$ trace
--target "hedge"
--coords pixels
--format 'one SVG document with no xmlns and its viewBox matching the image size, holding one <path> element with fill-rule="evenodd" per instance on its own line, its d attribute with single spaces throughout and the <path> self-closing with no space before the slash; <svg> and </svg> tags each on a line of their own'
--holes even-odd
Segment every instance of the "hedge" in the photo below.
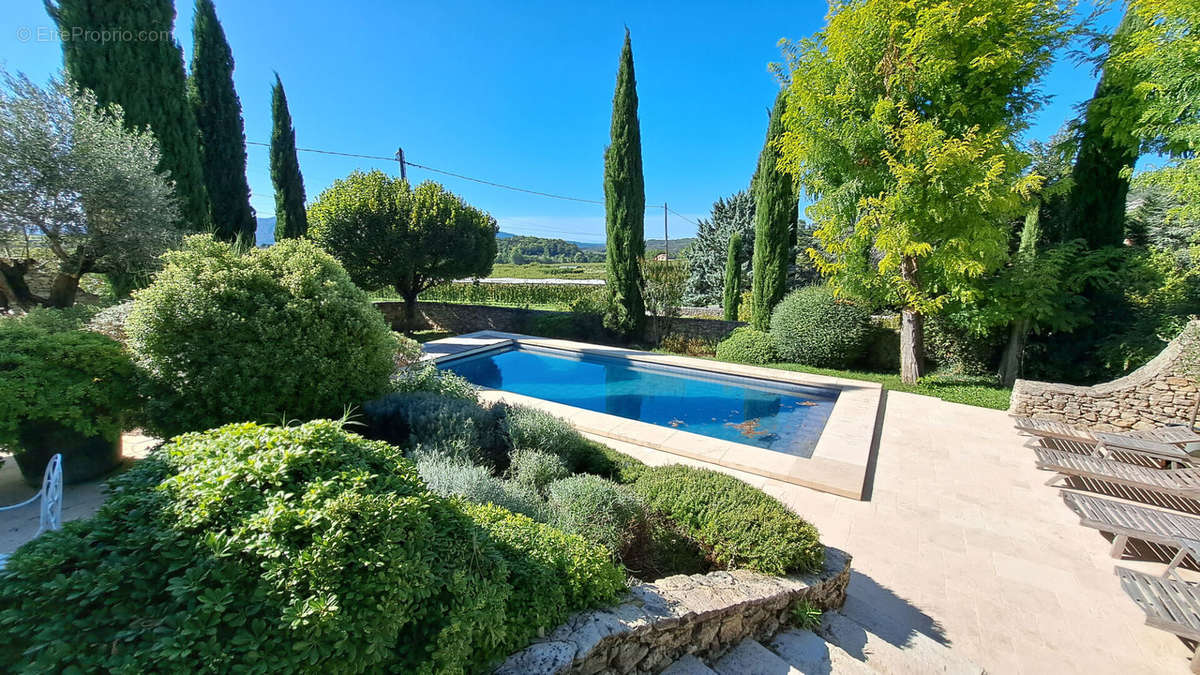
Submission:
<svg viewBox="0 0 1200 675">
<path fill-rule="evenodd" d="M 824 552 L 816 528 L 793 513 L 772 497 L 726 474 L 687 466 L 674 465 L 661 467 L 647 467 L 631 487 L 646 500 L 650 507 L 666 514 L 684 528 L 687 533 L 709 549 L 715 562 L 728 568 L 744 568 L 775 575 L 797 572 L 815 572 L 822 566 Z"/>
</svg>

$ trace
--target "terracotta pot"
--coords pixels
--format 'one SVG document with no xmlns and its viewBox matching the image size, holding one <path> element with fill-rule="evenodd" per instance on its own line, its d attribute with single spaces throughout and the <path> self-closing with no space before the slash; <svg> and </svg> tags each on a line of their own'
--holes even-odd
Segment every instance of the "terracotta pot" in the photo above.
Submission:
<svg viewBox="0 0 1200 675">
<path fill-rule="evenodd" d="M 120 465 L 122 458 L 122 440 L 119 432 L 115 437 L 87 436 L 55 422 L 38 420 L 22 422 L 18 430 L 19 438 L 18 449 L 14 458 L 26 482 L 33 487 L 40 487 L 46 465 L 55 453 L 61 453 L 63 457 L 63 480 L 66 485 L 92 480 L 108 473 Z"/>
</svg>

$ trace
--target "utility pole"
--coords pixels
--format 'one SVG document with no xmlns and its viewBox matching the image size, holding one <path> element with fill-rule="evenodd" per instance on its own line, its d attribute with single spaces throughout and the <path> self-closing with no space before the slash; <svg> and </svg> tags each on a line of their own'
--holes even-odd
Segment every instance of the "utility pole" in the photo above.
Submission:
<svg viewBox="0 0 1200 675">
<path fill-rule="evenodd" d="M 668 207 L 665 201 L 663 205 L 664 223 L 664 256 L 667 261 L 669 261 L 669 248 L 668 225 Z"/>
<path fill-rule="evenodd" d="M 402 148 L 398 148 L 395 155 L 396 160 L 399 164 L 400 176 L 403 180 L 407 180 L 406 175 L 406 164 L 404 158 L 404 153 Z"/>
</svg>

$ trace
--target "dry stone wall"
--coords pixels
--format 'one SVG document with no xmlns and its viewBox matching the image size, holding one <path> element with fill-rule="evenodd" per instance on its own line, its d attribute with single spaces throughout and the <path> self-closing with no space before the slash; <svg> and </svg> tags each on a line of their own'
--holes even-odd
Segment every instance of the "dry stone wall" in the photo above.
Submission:
<svg viewBox="0 0 1200 675">
<path fill-rule="evenodd" d="M 1198 396 L 1194 361 L 1200 350 L 1200 321 L 1194 320 L 1155 359 L 1126 376 L 1110 382 L 1091 386 L 1077 386 L 1017 379 L 1011 400 L 1009 414 L 1064 422 L 1075 426 L 1104 430 L 1142 429 L 1189 422 Z"/>
<path fill-rule="evenodd" d="M 422 326 L 462 334 L 484 330 L 491 330 L 514 333 L 528 333 L 532 321 L 538 317 L 571 316 L 570 313 L 509 307 L 435 302 L 418 302 L 418 318 Z M 669 332 L 714 342 L 724 339 L 735 328 L 745 323 L 692 317 L 679 317 L 671 320 Z M 403 303 L 383 301 L 374 303 L 394 328 L 402 328 L 404 320 Z"/>
<path fill-rule="evenodd" d="M 614 673 L 621 675 L 657 673 L 689 652 L 703 659 L 715 659 L 746 638 L 762 639 L 778 631 L 798 603 L 804 600 L 826 610 L 842 607 L 849 581 L 851 556 L 842 551 L 827 546 L 824 569 L 820 574 L 788 577 L 772 577 L 748 571 L 716 572 L 705 575 L 678 575 L 634 586 L 625 600 L 614 608 L 578 613 L 542 640 L 515 654 L 496 670 L 497 675 L 530 675 Z"/>
</svg>

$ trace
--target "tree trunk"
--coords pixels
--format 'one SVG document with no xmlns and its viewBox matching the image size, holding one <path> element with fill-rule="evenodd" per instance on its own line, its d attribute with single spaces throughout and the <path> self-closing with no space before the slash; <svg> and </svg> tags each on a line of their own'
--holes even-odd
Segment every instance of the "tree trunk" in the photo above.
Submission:
<svg viewBox="0 0 1200 675">
<path fill-rule="evenodd" d="M 1010 325 L 1010 335 L 1001 360 L 999 370 L 999 375 L 1002 385 L 1006 387 L 1012 387 L 1016 379 L 1020 376 L 1023 365 L 1023 353 L 1029 330 L 1030 321 L 1026 317 L 1012 321 Z"/>
<path fill-rule="evenodd" d="M 410 332 L 414 331 L 418 328 L 417 321 L 417 306 L 418 292 L 414 290 L 397 289 L 404 299 L 404 327 L 406 332 Z"/>
<path fill-rule="evenodd" d="M 924 373 L 925 369 L 925 352 L 923 331 L 924 319 L 923 314 L 911 308 L 903 308 L 902 315 L 900 348 L 901 352 L 901 382 L 907 384 L 915 384 Z"/>
<path fill-rule="evenodd" d="M 55 278 L 50 291 L 47 306 L 55 308 L 68 308 L 74 305 L 78 289 L 81 275 L 60 272 Z"/>
<path fill-rule="evenodd" d="M 907 384 L 915 384 L 925 372 L 924 314 L 911 306 L 907 306 L 902 309 L 901 336 L 900 344 L 901 356 L 901 382 Z M 907 256 L 901 260 L 900 272 L 902 279 L 914 289 L 919 288 L 917 259 Z"/>
<path fill-rule="evenodd" d="M 0 260 L 0 294 L 4 295 L 9 305 L 14 305 L 26 309 L 41 302 L 41 300 L 31 292 L 25 280 L 25 275 L 37 263 L 32 259 L 8 260 Z"/>
</svg>

